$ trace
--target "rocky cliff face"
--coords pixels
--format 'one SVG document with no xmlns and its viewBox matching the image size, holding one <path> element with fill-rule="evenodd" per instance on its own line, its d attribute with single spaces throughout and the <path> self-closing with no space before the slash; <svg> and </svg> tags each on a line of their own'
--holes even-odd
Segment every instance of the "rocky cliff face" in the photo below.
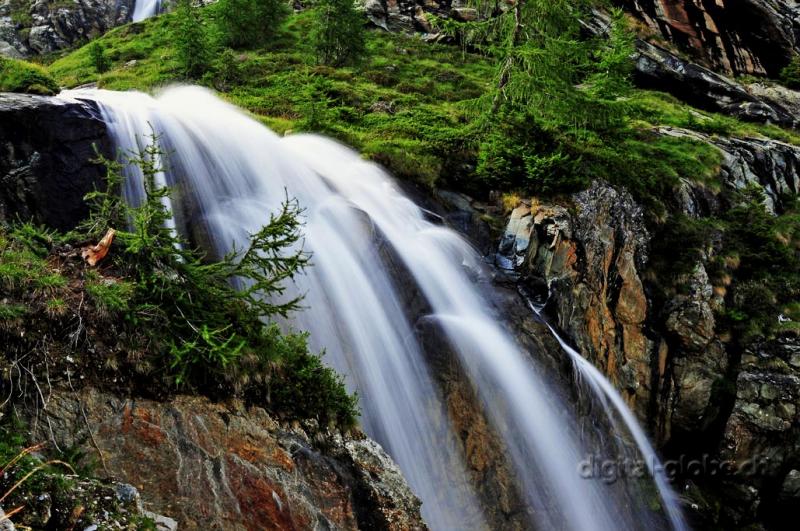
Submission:
<svg viewBox="0 0 800 531">
<path fill-rule="evenodd" d="M 712 284 L 702 259 L 691 271 L 676 281 L 681 287 L 665 300 L 653 300 L 648 258 L 654 241 L 639 207 L 627 192 L 596 181 L 590 189 L 553 204 L 524 199 L 511 213 L 498 253 L 498 264 L 516 270 L 527 289 L 547 298 L 546 313 L 580 351 L 609 377 L 669 456 L 698 460 L 715 458 L 740 473 L 710 479 L 702 474 L 692 482 L 700 490 L 688 490 L 699 521 L 707 525 L 746 525 L 758 518 L 766 522 L 798 501 L 796 488 L 800 458 L 797 367 L 800 338 L 790 334 L 752 348 L 742 355 L 728 345 L 729 339 L 718 332 L 717 315 L 725 307 L 724 290 Z M 685 131 L 665 130 L 661 134 L 690 134 L 719 148 L 722 155 L 719 178 L 725 188 L 740 189 L 755 185 L 765 190 L 771 208 L 779 213 L 785 194 L 797 195 L 797 159 L 800 149 L 782 143 L 758 139 L 713 138 Z M 725 207 L 717 193 L 685 180 L 675 187 L 672 208 L 699 219 L 717 213 Z"/>
<path fill-rule="evenodd" d="M 138 488 L 143 506 L 128 498 L 117 500 L 113 484 L 98 483 L 69 503 L 82 509 L 90 502 L 96 510 L 67 521 L 46 500 L 44 491 L 35 505 L 25 499 L 25 506 L 41 515 L 42 529 L 90 529 L 92 525 L 108 524 L 108 528 L 129 529 L 130 519 L 100 514 L 102 510 L 126 511 L 127 516 L 161 514 L 159 529 L 188 529 L 372 529 L 403 530 L 426 529 L 420 515 L 420 502 L 407 486 L 399 470 L 378 444 L 360 434 L 347 435 L 309 423 L 302 426 L 277 423 L 265 410 L 236 403 L 220 404 L 198 396 L 170 396 L 155 378 L 142 382 L 143 388 L 127 385 L 137 370 L 128 368 L 111 375 L 104 370 L 122 367 L 111 359 L 122 350 L 115 324 L 103 319 L 102 313 L 87 314 L 80 279 L 66 266 L 59 272 L 71 276 L 69 296 L 80 300 L 78 309 L 0 321 L 2 361 L 0 387 L 8 398 L 0 408 L 0 417 L 16 412 L 27 422 L 29 443 L 47 442 L 51 449 L 72 449 L 98 463 L 96 474 L 121 480 Z M 70 229 L 86 215 L 83 194 L 103 185 L 104 170 L 88 162 L 95 157 L 94 145 L 108 157 L 111 153 L 104 126 L 92 105 L 46 97 L 0 94 L 0 223 L 26 218 L 60 229 Z M 75 361 L 85 355 L 100 355 L 108 365 Z M 23 370 L 17 355 L 23 350 L 32 354 Z M 0 301 L 5 309 L 9 294 L 0 289 Z M 90 499 L 92 491 L 105 499 L 101 505 Z M 62 328 L 68 321 L 74 337 Z"/>
<path fill-rule="evenodd" d="M 651 32 L 688 53 L 696 60 L 714 69 L 730 74 L 748 74 L 777 76 L 781 68 L 787 65 L 800 46 L 800 6 L 795 0 L 727 0 L 719 1 L 697 0 L 621 0 L 620 4 L 645 24 Z"/>
<path fill-rule="evenodd" d="M 376 443 L 362 436 L 354 437 L 317 429 L 313 438 L 299 426 L 280 425 L 260 408 L 246 408 L 240 404 L 215 404 L 204 398 L 184 396 L 165 402 L 119 397 L 87 387 L 79 392 L 54 388 L 41 410 L 28 409 L 34 439 L 50 441 L 58 447 L 79 448 L 99 460 L 100 472 L 110 474 L 138 487 L 145 509 L 171 516 L 181 529 L 368 529 L 409 530 L 425 528 L 419 513 L 420 503 L 408 488 L 398 468 Z"/>
<path fill-rule="evenodd" d="M 72 2 L 50 2 L 43 0 L 3 0 L 0 4 L 0 54 L 17 58 L 37 54 L 53 52 L 101 35 L 112 28 L 130 21 L 135 5 L 135 0 L 76 0 Z"/>
</svg>

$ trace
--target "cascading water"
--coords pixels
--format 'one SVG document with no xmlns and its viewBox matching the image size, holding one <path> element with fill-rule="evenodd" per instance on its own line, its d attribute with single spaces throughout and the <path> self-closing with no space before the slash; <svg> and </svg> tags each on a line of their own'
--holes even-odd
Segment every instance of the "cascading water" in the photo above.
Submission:
<svg viewBox="0 0 800 531">
<path fill-rule="evenodd" d="M 360 393 L 364 429 L 388 450 L 423 503 L 423 516 L 432 529 L 478 529 L 487 527 L 459 441 L 451 428 L 443 401 L 430 373 L 415 326 L 403 306 L 408 290 L 422 294 L 430 314 L 424 320 L 437 326 L 457 356 L 495 430 L 500 436 L 525 496 L 532 525 L 544 529 L 635 529 L 654 526 L 682 528 L 682 520 L 672 512 L 670 488 L 657 478 L 656 487 L 667 504 L 667 520 L 656 514 L 624 480 L 613 485 L 580 477 L 578 464 L 598 449 L 583 435 L 571 404 L 544 374 L 535 357 L 525 352 L 491 314 L 471 278 L 480 265 L 479 257 L 468 243 L 451 230 L 432 224 L 379 167 L 362 160 L 356 153 L 328 139 L 310 135 L 279 136 L 203 89 L 190 87 L 169 88 L 158 99 L 142 94 L 88 90 L 67 92 L 62 96 L 98 102 L 113 140 L 120 149 L 137 151 L 153 127 L 168 155 L 163 180 L 176 188 L 175 212 L 181 226 L 205 229 L 202 239 L 217 253 L 227 252 L 234 243 L 241 248 L 289 193 L 305 208 L 305 243 L 314 263 L 292 288 L 306 294 L 305 308 L 291 323 L 310 332 L 313 347 L 327 350 L 326 360 L 346 376 L 349 385 Z M 144 193 L 139 173 L 128 170 L 127 200 L 139 201 Z M 635 439 L 647 441 L 631 416 L 618 410 Z"/>
<path fill-rule="evenodd" d="M 674 529 L 687 529 L 687 525 L 681 511 L 679 501 L 670 487 L 664 467 L 643 430 L 619 393 L 610 382 L 598 369 L 582 356 L 563 339 L 550 324 L 546 323 L 549 330 L 572 362 L 577 378 L 590 389 L 594 399 L 602 406 L 605 415 L 611 422 L 616 433 L 629 433 L 632 437 L 642 461 L 655 482 L 669 520 Z M 529 305 L 535 314 L 541 318 L 541 308 L 529 301 Z M 620 448 L 619 454 L 624 454 L 626 449 Z M 618 419 L 623 422 L 620 426 Z"/>
<path fill-rule="evenodd" d="M 158 14 L 161 10 L 161 0 L 136 0 L 133 14 L 132 15 L 132 21 L 138 22 Z"/>
</svg>

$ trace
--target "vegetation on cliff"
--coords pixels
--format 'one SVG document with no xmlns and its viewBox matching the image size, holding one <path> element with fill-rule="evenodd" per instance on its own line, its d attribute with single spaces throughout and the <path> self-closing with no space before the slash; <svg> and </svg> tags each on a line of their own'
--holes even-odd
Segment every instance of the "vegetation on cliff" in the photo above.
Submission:
<svg viewBox="0 0 800 531">
<path fill-rule="evenodd" d="M 40 65 L 24 61 L 0 57 L 0 92 L 17 92 L 44 95 L 55 95 L 59 90 L 59 86 L 45 68 Z"/>
<path fill-rule="evenodd" d="M 4 295 L 0 308 L 0 339 L 4 345 L 5 384 L 17 389 L 31 378 L 45 379 L 42 370 L 66 375 L 69 386 L 90 383 L 104 388 L 136 390 L 147 395 L 164 396 L 179 391 L 200 393 L 216 398 L 238 397 L 261 405 L 287 419 L 316 419 L 320 424 L 335 423 L 346 428 L 352 426 L 357 415 L 355 397 L 348 395 L 339 377 L 308 350 L 304 334 L 282 333 L 274 322 L 275 315 L 285 316 L 297 307 L 299 299 L 274 303 L 272 297 L 282 295 L 285 283 L 307 264 L 307 257 L 297 247 L 300 226 L 296 204 L 288 200 L 280 213 L 264 213 L 269 223 L 252 237 L 251 246 L 216 261 L 208 261 L 165 225 L 170 213 L 164 205 L 170 190 L 156 185 L 158 149 L 149 147 L 142 155 L 132 155 L 130 163 L 142 167 L 147 198 L 140 206 L 130 207 L 118 196 L 122 184 L 119 164 L 108 162 L 109 190 L 89 194 L 92 214 L 82 227 L 66 235 L 24 224 L 1 229 L 0 236 L 0 286 Z M 110 227 L 117 229 L 107 257 L 96 267 L 86 264 L 77 246 L 97 242 Z"/>
<path fill-rule="evenodd" d="M 101 481 L 91 478 L 93 468 L 77 448 L 64 448 L 57 459 L 47 460 L 43 455 L 49 451 L 46 442 L 30 446 L 24 437 L 25 429 L 13 416 L 7 415 L 0 421 L 0 502 L 4 510 L 0 517 L 0 522 L 13 521 L 17 529 L 84 529 L 94 525 L 104 528 L 134 531 L 148 531 L 157 529 L 154 521 L 145 514 L 138 499 L 138 493 L 134 487 L 110 481 Z M 83 461 L 82 467 L 78 465 L 78 461 Z"/>
</svg>

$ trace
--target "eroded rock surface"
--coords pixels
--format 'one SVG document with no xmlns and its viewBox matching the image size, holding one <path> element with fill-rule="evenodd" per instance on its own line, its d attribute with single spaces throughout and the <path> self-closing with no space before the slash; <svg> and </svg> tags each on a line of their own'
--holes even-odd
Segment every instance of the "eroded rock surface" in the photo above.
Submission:
<svg viewBox="0 0 800 531">
<path fill-rule="evenodd" d="M 800 22 L 800 5 L 794 0 L 729 0 L 715 1 L 693 0 L 620 0 L 620 4 L 642 21 L 652 32 L 690 54 L 697 60 L 717 70 L 732 74 L 768 74 L 774 76 L 787 64 L 800 45 Z"/>
<path fill-rule="evenodd" d="M 582 353 L 600 368 L 620 388 L 631 405 L 644 415 L 651 385 L 650 353 L 654 346 L 644 333 L 643 325 L 647 316 L 648 304 L 639 273 L 647 258 L 648 232 L 644 225 L 641 209 L 627 193 L 596 181 L 589 190 L 573 195 L 569 205 L 550 205 L 531 202 L 521 204 L 513 212 L 499 253 L 510 258 L 514 267 L 536 287 L 543 281 L 549 291 L 548 309 L 558 320 L 557 325 L 568 334 Z"/>
<path fill-rule="evenodd" d="M 167 402 L 120 398 L 88 387 L 76 393 L 55 390 L 40 417 L 32 420 L 38 439 L 55 441 L 64 448 L 74 445 L 99 458 L 103 469 L 140 489 L 144 508 L 176 519 L 180 529 L 384 529 L 395 530 L 426 529 L 419 514 L 420 502 L 408 488 L 398 468 L 376 443 L 363 437 L 349 437 L 333 432 L 319 432 L 313 439 L 301 427 L 280 425 L 263 410 L 235 404 L 215 404 L 204 398 L 181 396 Z"/>
</svg>

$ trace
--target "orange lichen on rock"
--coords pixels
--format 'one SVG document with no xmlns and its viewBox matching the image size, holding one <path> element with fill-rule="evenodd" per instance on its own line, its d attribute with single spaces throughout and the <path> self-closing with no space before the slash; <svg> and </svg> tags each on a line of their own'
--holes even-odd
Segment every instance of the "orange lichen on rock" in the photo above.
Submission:
<svg viewBox="0 0 800 531">
<path fill-rule="evenodd" d="M 94 266 L 106 256 L 113 241 L 116 231 L 110 227 L 104 236 L 97 245 L 84 247 L 81 254 L 82 258 L 91 266 Z"/>
</svg>

